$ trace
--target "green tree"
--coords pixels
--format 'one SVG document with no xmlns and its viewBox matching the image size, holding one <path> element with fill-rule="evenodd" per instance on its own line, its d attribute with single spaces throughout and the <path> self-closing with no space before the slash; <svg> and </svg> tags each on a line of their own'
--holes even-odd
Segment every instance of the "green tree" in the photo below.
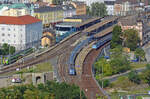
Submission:
<svg viewBox="0 0 150 99">
<path fill-rule="evenodd" d="M 109 63 L 108 61 L 107 63 L 107 60 L 103 58 L 100 59 L 100 60 L 95 63 L 94 67 L 97 75 L 103 72 L 104 76 L 108 76 L 112 75 L 113 70 L 112 69 Z M 103 70 L 102 71 L 102 69 L 103 69 Z"/>
<path fill-rule="evenodd" d="M 104 3 L 94 2 L 96 3 L 92 3 L 91 6 L 92 7 L 88 9 L 92 9 L 90 11 L 90 15 L 93 16 L 99 17 L 103 17 L 107 15 L 106 7 Z"/>
<path fill-rule="evenodd" d="M 111 57 L 110 64 L 112 68 L 113 72 L 113 74 L 121 73 L 126 71 L 130 69 L 131 67 L 130 68 L 130 63 L 127 59 L 128 56 L 124 55 L 122 51 L 122 47 L 118 46 L 120 47 L 117 47 L 113 49 L 111 49 Z"/>
<path fill-rule="evenodd" d="M 143 72 L 142 77 L 142 78 L 144 81 L 145 82 L 150 86 L 150 70 L 147 70 Z"/>
<path fill-rule="evenodd" d="M 144 61 L 145 59 L 145 53 L 143 49 L 142 48 L 138 48 L 135 50 L 135 54 L 137 58 L 139 58 L 140 61 Z"/>
<path fill-rule="evenodd" d="M 2 46 L 2 49 L 0 51 L 2 52 L 0 52 L 2 55 L 6 55 L 15 53 L 15 47 L 13 46 L 11 46 L 6 43 L 5 42 Z"/>
<path fill-rule="evenodd" d="M 139 76 L 136 71 L 131 71 L 128 75 L 128 79 L 133 82 L 137 84 L 140 84 L 141 80 Z"/>
<path fill-rule="evenodd" d="M 119 27 L 118 25 L 114 27 L 112 33 L 111 47 L 111 48 L 115 48 L 117 46 L 122 44 L 122 39 L 120 38 L 122 34 L 122 30 L 120 25 Z"/>
<path fill-rule="evenodd" d="M 91 14 L 91 10 L 89 6 L 86 6 L 86 14 L 90 16 Z"/>
<path fill-rule="evenodd" d="M 9 45 L 6 43 L 5 43 L 2 45 L 3 55 L 8 55 L 9 53 Z"/>
<path fill-rule="evenodd" d="M 106 79 L 107 80 L 98 80 L 99 85 L 104 88 L 108 87 L 110 85 L 110 81 Z"/>
<path fill-rule="evenodd" d="M 128 47 L 129 48 L 133 51 L 137 48 L 140 42 L 140 38 L 138 36 L 138 32 L 136 30 L 132 29 L 127 29 L 129 30 L 125 30 L 123 34 L 124 40 L 124 46 Z"/>
<path fill-rule="evenodd" d="M 146 64 L 146 70 L 150 70 L 150 64 Z"/>
<path fill-rule="evenodd" d="M 57 5 L 61 5 L 64 1 L 71 1 L 69 0 L 53 0 L 52 3 Z"/>
</svg>

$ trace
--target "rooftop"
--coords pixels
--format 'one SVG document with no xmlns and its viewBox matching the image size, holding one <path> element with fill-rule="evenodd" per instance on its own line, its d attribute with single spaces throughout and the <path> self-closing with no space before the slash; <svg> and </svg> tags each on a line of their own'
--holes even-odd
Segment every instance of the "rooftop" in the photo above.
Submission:
<svg viewBox="0 0 150 99">
<path fill-rule="evenodd" d="M 122 2 L 127 2 L 127 1 L 131 3 L 132 4 L 137 4 L 138 2 L 138 0 L 116 0 L 116 3 L 119 4 L 124 3 Z"/>
<path fill-rule="evenodd" d="M 67 19 L 82 19 L 83 21 L 86 20 L 93 18 L 87 15 L 73 15 L 75 16 L 64 18 Z"/>
<path fill-rule="evenodd" d="M 79 22 L 62 22 L 64 23 L 60 23 L 55 26 L 57 27 L 74 27 L 79 24 L 81 23 Z"/>
<path fill-rule="evenodd" d="M 24 16 L 15 17 L 11 16 L 0 16 L 0 24 L 10 24 L 21 25 L 30 24 L 42 21 L 40 20 L 28 15 L 26 15 Z"/>
<path fill-rule="evenodd" d="M 54 11 L 62 10 L 62 8 L 57 6 L 57 7 L 44 6 L 43 7 L 37 8 L 34 9 L 34 12 L 37 13 L 41 13 L 45 12 Z"/>
</svg>

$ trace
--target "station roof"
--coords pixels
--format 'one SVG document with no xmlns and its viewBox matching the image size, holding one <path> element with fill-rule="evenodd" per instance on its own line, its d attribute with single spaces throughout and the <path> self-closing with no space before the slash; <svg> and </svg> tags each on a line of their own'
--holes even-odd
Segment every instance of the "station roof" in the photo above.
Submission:
<svg viewBox="0 0 150 99">
<path fill-rule="evenodd" d="M 64 18 L 67 19 L 82 19 L 82 21 L 85 21 L 92 18 L 92 17 L 85 15 L 73 15 L 75 16 Z"/>
<path fill-rule="evenodd" d="M 56 27 L 74 27 L 79 24 L 81 23 L 79 22 L 64 22 L 62 23 L 56 24 Z"/>
</svg>

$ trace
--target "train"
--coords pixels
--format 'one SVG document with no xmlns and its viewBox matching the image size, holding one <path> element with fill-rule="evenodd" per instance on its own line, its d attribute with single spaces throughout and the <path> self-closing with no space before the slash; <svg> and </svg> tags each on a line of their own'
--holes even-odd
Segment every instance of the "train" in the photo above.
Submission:
<svg viewBox="0 0 150 99">
<path fill-rule="evenodd" d="M 27 48 L 27 49 L 20 51 L 19 52 L 12 55 L 6 59 L 4 60 L 3 61 L 4 66 L 7 65 L 11 64 L 15 62 L 23 57 L 28 55 L 32 53 L 34 49 L 32 48 Z"/>
<path fill-rule="evenodd" d="M 75 75 L 76 73 L 74 65 L 75 65 L 75 60 L 77 56 L 77 55 L 83 48 L 85 46 L 91 42 L 92 41 L 92 37 L 90 37 L 85 40 L 81 42 L 75 47 L 70 56 L 69 61 L 69 74 L 71 75 Z"/>
<path fill-rule="evenodd" d="M 110 19 L 112 20 L 102 23 L 103 24 L 99 27 L 97 28 L 99 29 L 92 29 L 94 28 L 92 25 L 89 31 L 87 32 L 86 33 L 87 37 L 90 37 L 85 40 L 79 43 L 72 52 L 69 59 L 69 68 L 68 66 L 69 75 L 76 75 L 75 64 L 75 60 L 78 54 L 83 48 L 85 46 L 91 42 L 96 40 L 97 41 L 98 39 L 98 42 L 94 43 L 92 47 L 92 49 L 97 49 L 104 45 L 105 43 L 109 42 L 112 38 L 112 32 L 108 32 L 107 34 L 103 35 L 100 37 L 94 37 L 95 34 L 99 33 L 107 28 L 111 27 L 112 26 L 117 23 L 117 20 L 119 19 L 115 18 Z M 100 24 L 99 22 L 98 24 Z"/>
<path fill-rule="evenodd" d="M 112 34 L 110 34 L 101 39 L 97 42 L 94 44 L 93 44 L 92 48 L 94 49 L 98 49 L 99 48 L 106 43 L 112 39 Z"/>
</svg>

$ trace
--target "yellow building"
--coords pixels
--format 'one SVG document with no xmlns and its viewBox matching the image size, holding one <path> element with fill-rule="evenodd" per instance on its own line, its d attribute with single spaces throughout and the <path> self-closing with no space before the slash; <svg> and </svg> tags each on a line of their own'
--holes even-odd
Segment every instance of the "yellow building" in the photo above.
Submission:
<svg viewBox="0 0 150 99">
<path fill-rule="evenodd" d="M 30 3 L 34 2 L 33 3 L 37 1 L 38 0 L 30 0 Z"/>
<path fill-rule="evenodd" d="M 46 3 L 52 4 L 53 2 L 53 0 L 43 0 L 43 2 L 48 2 Z"/>
<path fill-rule="evenodd" d="M 17 16 L 30 15 L 30 12 L 26 9 L 9 9 L 2 12 L 3 17 L 4 16 Z"/>
<path fill-rule="evenodd" d="M 63 10 L 59 7 L 52 7 L 46 6 L 48 7 L 41 7 L 34 10 L 34 16 L 39 19 L 42 20 L 44 26 L 50 26 L 51 28 L 52 24 L 56 24 L 55 23 L 63 21 Z"/>
</svg>

